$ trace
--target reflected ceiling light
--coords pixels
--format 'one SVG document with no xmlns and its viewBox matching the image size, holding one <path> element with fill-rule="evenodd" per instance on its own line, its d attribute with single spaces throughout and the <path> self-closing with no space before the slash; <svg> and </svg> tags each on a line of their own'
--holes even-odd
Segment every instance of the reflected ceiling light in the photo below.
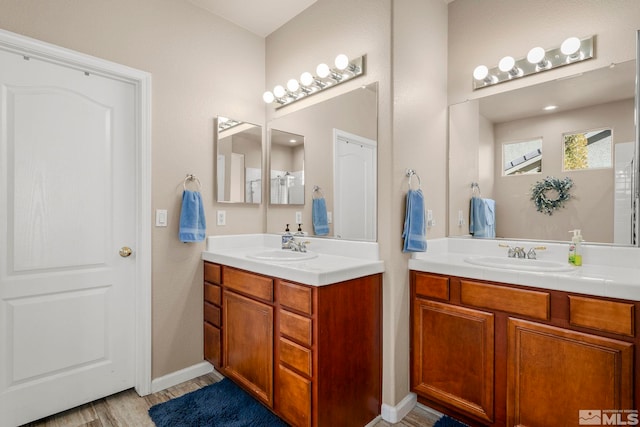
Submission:
<svg viewBox="0 0 640 427">
<path fill-rule="evenodd" d="M 299 80 L 293 79 L 289 79 L 286 84 L 286 88 L 280 85 L 275 86 L 272 91 L 266 91 L 263 95 L 263 101 L 268 104 L 274 102 L 280 104 L 278 108 L 307 96 L 318 92 L 364 74 L 365 57 L 364 55 L 354 59 L 350 59 L 346 54 L 338 54 L 335 59 L 335 68 L 330 68 L 326 63 L 322 63 L 317 66 L 315 75 L 309 72 L 303 72 L 300 76 Z"/>
<path fill-rule="evenodd" d="M 550 105 L 543 107 L 543 110 L 546 111 L 551 111 L 556 109 L 559 107 L 556 105 Z"/>
<path fill-rule="evenodd" d="M 541 47 L 535 47 L 530 50 L 525 58 L 515 59 L 511 56 L 505 56 L 499 62 L 497 67 L 489 68 L 483 65 L 478 66 L 474 69 L 472 86 L 474 90 L 496 84 L 505 82 L 517 77 L 522 77 L 589 59 L 594 58 L 595 35 L 584 38 L 570 37 L 563 42 L 560 47 L 545 50 Z"/>
</svg>

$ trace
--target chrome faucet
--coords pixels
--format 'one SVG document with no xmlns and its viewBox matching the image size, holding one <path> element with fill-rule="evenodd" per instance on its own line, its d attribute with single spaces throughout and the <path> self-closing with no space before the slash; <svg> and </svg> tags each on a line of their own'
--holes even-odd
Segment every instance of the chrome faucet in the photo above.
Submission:
<svg viewBox="0 0 640 427">
<path fill-rule="evenodd" d="M 528 251 L 523 247 L 500 244 L 499 246 L 508 248 L 507 256 L 511 258 L 518 258 L 537 259 L 536 250 L 544 250 L 547 248 L 543 246 L 533 247 L 528 250 Z"/>
<path fill-rule="evenodd" d="M 294 238 L 289 241 L 287 245 L 292 251 L 297 252 L 307 252 L 307 250 L 306 245 L 312 243 L 308 241 L 297 240 Z"/>
<path fill-rule="evenodd" d="M 524 248 L 522 247 L 515 247 L 514 250 L 514 256 L 518 258 L 526 258 L 526 256 L 527 256 Z"/>
</svg>

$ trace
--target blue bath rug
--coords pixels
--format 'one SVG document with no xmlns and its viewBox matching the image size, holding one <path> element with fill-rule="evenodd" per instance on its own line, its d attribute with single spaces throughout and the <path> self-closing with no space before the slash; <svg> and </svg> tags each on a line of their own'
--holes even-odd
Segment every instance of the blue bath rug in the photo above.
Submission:
<svg viewBox="0 0 640 427">
<path fill-rule="evenodd" d="M 450 417 L 446 415 L 445 415 L 437 421 L 434 425 L 434 427 L 469 427 L 469 426 Z"/>
<path fill-rule="evenodd" d="M 155 405 L 149 409 L 149 414 L 157 427 L 273 427 L 287 427 L 288 425 L 230 380 L 226 378 L 221 381 L 160 404 Z"/>
</svg>

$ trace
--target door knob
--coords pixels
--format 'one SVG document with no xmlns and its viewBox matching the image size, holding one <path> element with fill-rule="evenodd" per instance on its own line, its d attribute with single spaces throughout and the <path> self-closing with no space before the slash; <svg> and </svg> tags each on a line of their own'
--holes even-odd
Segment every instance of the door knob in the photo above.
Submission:
<svg viewBox="0 0 640 427">
<path fill-rule="evenodd" d="M 132 249 L 128 247 L 124 246 L 119 251 L 119 255 L 122 257 L 129 257 L 132 253 Z"/>
</svg>

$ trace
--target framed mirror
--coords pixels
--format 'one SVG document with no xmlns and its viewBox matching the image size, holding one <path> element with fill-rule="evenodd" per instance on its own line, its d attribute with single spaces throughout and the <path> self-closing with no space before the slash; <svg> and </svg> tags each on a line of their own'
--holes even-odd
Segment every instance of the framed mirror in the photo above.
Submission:
<svg viewBox="0 0 640 427">
<path fill-rule="evenodd" d="M 587 241 L 619 245 L 636 245 L 635 196 L 634 188 L 638 173 L 636 129 L 634 120 L 636 61 L 632 60 L 569 77 L 496 94 L 450 106 L 449 213 L 449 236 L 469 236 L 469 208 L 473 181 L 478 183 L 482 197 L 495 200 L 496 238 L 534 240 L 567 241 L 570 237 L 568 230 L 581 229 Z M 551 216 L 537 212 L 532 196 L 532 187 L 549 177 L 560 180 L 567 178 L 572 179 L 571 198 Z M 540 146 L 515 146 L 514 159 L 508 160 L 503 153 L 503 144 L 539 140 Z M 537 152 L 545 160 L 531 170 L 518 170 L 518 166 L 536 162 Z M 567 152 L 584 155 L 584 159 L 567 161 Z M 504 163 L 515 159 L 508 169 Z M 507 170 L 517 172 L 508 175 Z"/>
<path fill-rule="evenodd" d="M 305 200 L 304 167 L 305 150 L 304 141 L 305 139 L 303 135 L 293 133 L 272 128 L 269 130 L 270 164 L 270 179 L 269 183 L 270 203 L 276 205 L 304 205 Z"/>
<path fill-rule="evenodd" d="M 377 227 L 377 104 L 377 83 L 372 83 L 281 116 L 268 123 L 268 133 L 271 139 L 268 160 L 271 177 L 275 181 L 297 170 L 294 162 L 284 166 L 281 157 L 300 158 L 301 154 L 276 142 L 280 138 L 287 144 L 287 140 L 302 136 L 304 140 L 303 151 L 305 160 L 303 164 L 303 202 L 294 204 L 279 202 L 278 195 L 274 193 L 267 210 L 267 233 L 283 233 L 286 224 L 295 225 L 301 219 L 303 231 L 309 235 L 348 240 L 376 241 Z M 327 227 L 321 227 L 313 213 L 314 199 L 323 197 L 326 208 Z"/>
<path fill-rule="evenodd" d="M 218 115 L 214 120 L 214 150 L 216 154 L 216 162 L 215 185 L 217 202 L 261 204 L 263 199 L 262 170 L 262 126 Z"/>
</svg>

